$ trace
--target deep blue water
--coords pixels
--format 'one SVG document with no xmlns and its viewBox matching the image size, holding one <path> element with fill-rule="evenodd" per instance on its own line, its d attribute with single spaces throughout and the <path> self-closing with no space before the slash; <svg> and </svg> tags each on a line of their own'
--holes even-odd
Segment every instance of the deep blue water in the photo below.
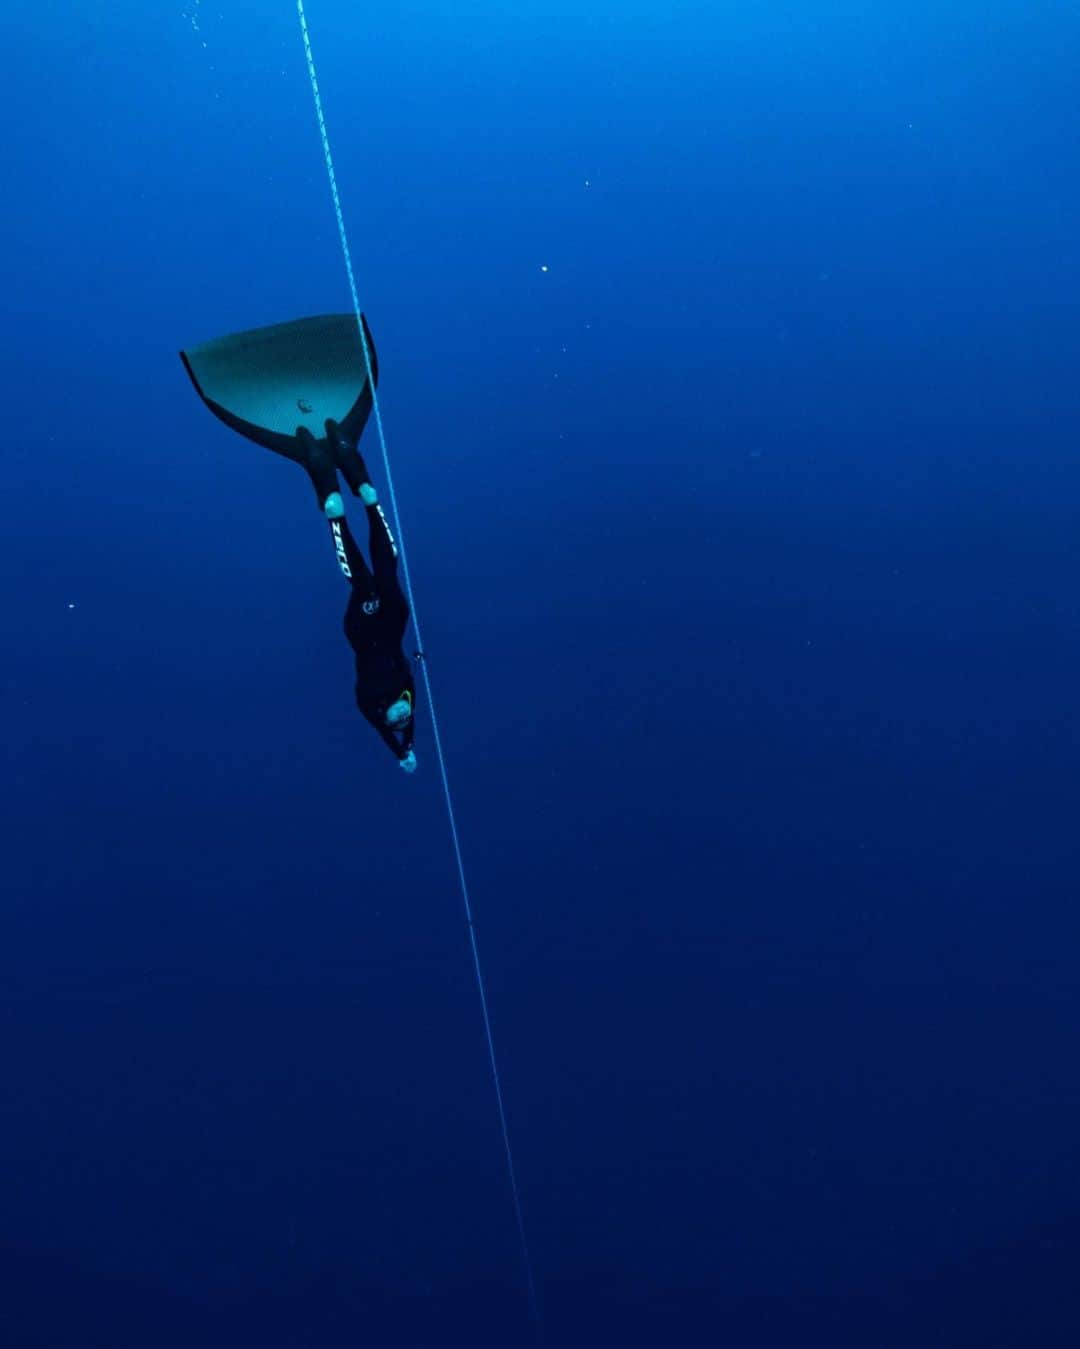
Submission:
<svg viewBox="0 0 1080 1349">
<path fill-rule="evenodd" d="M 525 1214 L 551 1345 L 1075 1345 L 1080 1328 L 1078 894 L 1080 269 L 1079 13 L 1063 0 L 595 4 L 366 6 L 309 0 L 308 15 L 362 298 L 380 351 L 380 398 L 477 919 Z M 176 351 L 225 332 L 350 306 L 293 3 L 17 4 L 8 7 L 3 209 L 4 357 L 2 891 L 0 941 L 0 1328 L 12 1346 L 530 1344 L 521 1265 L 429 717 L 420 714 L 417 777 L 408 780 L 356 714 L 334 554 L 302 473 L 228 433 L 193 396 Z"/>
</svg>

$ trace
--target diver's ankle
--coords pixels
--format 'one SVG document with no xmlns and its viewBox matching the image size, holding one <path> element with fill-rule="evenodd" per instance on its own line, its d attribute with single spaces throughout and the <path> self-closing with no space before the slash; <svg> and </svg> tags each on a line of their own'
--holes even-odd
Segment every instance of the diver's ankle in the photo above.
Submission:
<svg viewBox="0 0 1080 1349">
<path fill-rule="evenodd" d="M 373 486 L 369 483 L 365 482 L 359 486 L 359 494 L 365 507 L 370 507 L 376 505 L 378 500 L 377 493 Z"/>
<path fill-rule="evenodd" d="M 340 492 L 333 492 L 325 500 L 323 508 L 327 519 L 332 521 L 344 518 L 345 514 L 345 508 Z"/>
</svg>

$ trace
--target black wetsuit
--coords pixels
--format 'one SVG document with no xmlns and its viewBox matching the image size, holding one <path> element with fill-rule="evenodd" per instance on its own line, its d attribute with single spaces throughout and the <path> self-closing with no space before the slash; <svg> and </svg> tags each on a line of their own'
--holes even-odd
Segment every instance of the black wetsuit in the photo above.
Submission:
<svg viewBox="0 0 1080 1349">
<path fill-rule="evenodd" d="M 370 570 L 345 518 L 329 522 L 340 568 L 352 587 L 343 630 L 355 654 L 356 678 L 356 701 L 359 709 L 399 760 L 407 758 L 413 744 L 413 719 L 403 731 L 393 731 L 385 721 L 387 709 L 402 697 L 415 705 L 415 687 L 411 667 L 401 647 L 411 612 L 397 576 L 397 550 L 379 504 L 366 507 L 372 563 Z"/>
</svg>

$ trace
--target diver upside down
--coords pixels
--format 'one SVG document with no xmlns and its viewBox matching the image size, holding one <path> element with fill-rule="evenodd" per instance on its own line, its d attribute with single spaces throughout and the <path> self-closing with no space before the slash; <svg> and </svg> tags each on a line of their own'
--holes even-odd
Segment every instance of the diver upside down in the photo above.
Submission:
<svg viewBox="0 0 1080 1349">
<path fill-rule="evenodd" d="M 413 751 L 415 683 L 402 646 L 411 611 L 397 575 L 397 549 L 357 445 L 373 405 L 379 365 L 364 316 L 345 314 L 302 319 L 216 339 L 180 353 L 197 392 L 214 415 L 239 434 L 302 466 L 309 475 L 331 531 L 339 566 L 351 588 L 343 629 L 355 655 L 357 706 L 408 774 L 416 770 L 416 757 Z M 369 526 L 370 568 L 349 527 L 338 483 L 338 471 L 364 504 Z"/>
</svg>

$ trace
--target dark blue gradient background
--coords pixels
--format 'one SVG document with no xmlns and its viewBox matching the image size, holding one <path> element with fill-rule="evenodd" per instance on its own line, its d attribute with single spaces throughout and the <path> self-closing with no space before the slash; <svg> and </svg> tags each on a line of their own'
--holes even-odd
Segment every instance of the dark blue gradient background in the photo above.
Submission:
<svg viewBox="0 0 1080 1349">
<path fill-rule="evenodd" d="M 1080 1127 L 1077 870 L 1080 187 L 1079 15 L 1065 0 L 589 4 L 309 3 L 308 14 L 362 296 L 380 351 L 382 406 L 478 921 L 521 1185 L 551 1345 L 1076 1345 L 1080 1336 Z M 236 329 L 349 307 L 294 5 L 229 1 L 9 6 L 4 90 L 2 628 L 0 995 L 0 1328 L 5 1345 L 527 1346 L 523 1279 L 428 716 L 420 720 L 417 777 L 403 776 L 354 711 L 341 577 L 303 475 L 217 425 L 191 392 L 176 349 Z"/>
</svg>

